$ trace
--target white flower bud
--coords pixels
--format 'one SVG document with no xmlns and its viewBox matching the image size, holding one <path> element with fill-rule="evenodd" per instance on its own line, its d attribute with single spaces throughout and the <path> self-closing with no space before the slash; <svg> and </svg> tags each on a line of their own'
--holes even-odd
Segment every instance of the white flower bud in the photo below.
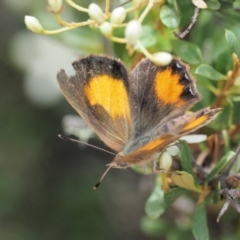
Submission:
<svg viewBox="0 0 240 240">
<path fill-rule="evenodd" d="M 163 152 L 163 153 L 160 158 L 159 165 L 160 168 L 167 170 L 171 167 L 172 163 L 172 156 L 167 152 Z"/>
<path fill-rule="evenodd" d="M 152 54 L 151 61 L 155 63 L 156 65 L 161 66 L 165 66 L 169 64 L 172 60 L 172 58 L 173 58 L 171 54 L 164 52 L 158 52 L 154 54 Z"/>
<path fill-rule="evenodd" d="M 201 9 L 205 9 L 208 8 L 207 4 L 202 0 L 192 0 L 192 3 L 197 7 Z"/>
<path fill-rule="evenodd" d="M 126 12 L 125 8 L 121 7 L 117 7 L 119 8 L 114 9 L 111 15 L 110 23 L 111 22 L 113 24 L 120 24 L 125 20 L 126 16 Z"/>
<path fill-rule="evenodd" d="M 62 0 L 48 0 L 48 4 L 50 11 L 51 11 L 55 13 L 59 13 L 62 9 L 63 7 Z"/>
<path fill-rule="evenodd" d="M 88 8 L 88 13 L 91 18 L 99 23 L 103 23 L 105 21 L 103 12 L 101 8 L 96 4 L 95 3 L 91 3 Z"/>
<path fill-rule="evenodd" d="M 43 29 L 43 28 L 39 21 L 35 17 L 31 16 L 25 16 L 25 23 L 28 29 L 33 32 L 37 33 L 41 33 Z"/>
<path fill-rule="evenodd" d="M 179 152 L 179 148 L 175 145 L 171 145 L 173 146 L 166 147 L 168 148 L 166 149 L 168 153 L 172 156 L 176 156 Z"/>
<path fill-rule="evenodd" d="M 133 20 L 129 22 L 126 27 L 125 32 L 125 36 L 127 43 L 127 45 L 134 46 L 136 43 L 138 39 L 141 34 L 141 31 L 142 27 L 140 23 L 136 20 Z"/>
<path fill-rule="evenodd" d="M 190 144 L 193 143 L 199 143 L 205 141 L 207 139 L 207 135 L 199 134 L 193 134 L 191 135 L 187 135 L 180 138 L 180 140 L 184 140 L 188 143 Z"/>
<path fill-rule="evenodd" d="M 107 38 L 110 38 L 112 35 L 112 27 L 110 23 L 109 22 L 105 22 L 101 24 L 100 29 L 101 33 Z"/>
</svg>

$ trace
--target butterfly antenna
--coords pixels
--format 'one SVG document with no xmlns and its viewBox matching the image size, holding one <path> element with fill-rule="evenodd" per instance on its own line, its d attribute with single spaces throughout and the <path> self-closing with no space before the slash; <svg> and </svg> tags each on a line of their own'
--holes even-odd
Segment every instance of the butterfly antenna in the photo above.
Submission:
<svg viewBox="0 0 240 240">
<path fill-rule="evenodd" d="M 94 148 L 108 153 L 113 155 L 116 156 L 116 154 L 112 152 L 106 150 L 90 144 L 82 141 L 67 137 L 63 136 L 60 134 L 59 133 L 58 137 L 64 140 L 74 142 L 80 143 Z"/>
<path fill-rule="evenodd" d="M 95 190 L 98 188 L 105 176 L 110 169 L 111 169 L 112 165 L 110 165 L 101 177 L 99 181 L 97 182 L 93 188 Z"/>
</svg>

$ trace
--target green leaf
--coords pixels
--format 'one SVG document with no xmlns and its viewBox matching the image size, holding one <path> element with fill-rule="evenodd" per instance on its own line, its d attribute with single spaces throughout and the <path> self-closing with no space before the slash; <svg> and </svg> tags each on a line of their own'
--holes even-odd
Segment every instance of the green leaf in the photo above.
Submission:
<svg viewBox="0 0 240 240">
<path fill-rule="evenodd" d="M 178 5 L 177 0 L 173 0 L 172 3 L 174 8 L 178 14 L 180 14 L 180 10 Z"/>
<path fill-rule="evenodd" d="M 199 85 L 200 85 L 204 87 L 204 92 L 200 94 L 203 94 L 203 102 L 205 100 L 205 96 L 204 95 L 206 95 L 206 89 L 215 94 L 216 95 L 218 91 L 212 83 L 214 83 L 210 81 L 204 77 L 203 77 L 199 75 L 197 79 L 198 86 Z M 210 101 L 209 104 L 206 105 L 210 105 Z"/>
<path fill-rule="evenodd" d="M 147 216 L 151 218 L 151 219 L 155 219 L 159 217 L 163 212 L 164 214 L 165 208 L 164 196 L 164 192 L 161 188 L 161 187 L 158 182 L 157 182 L 153 190 L 153 191 L 147 201 L 145 207 L 145 209 Z"/>
<path fill-rule="evenodd" d="M 226 76 L 217 71 L 212 67 L 208 65 L 204 64 L 202 64 L 195 70 L 195 74 L 199 74 L 200 75 L 208 78 L 212 80 L 218 81 L 221 80 L 226 80 Z"/>
<path fill-rule="evenodd" d="M 231 54 L 227 45 L 226 43 L 226 47 L 221 45 L 221 51 L 215 57 L 214 65 L 215 69 L 219 69 L 217 70 L 223 73 L 227 73 L 230 69 L 234 69 L 233 68 L 232 54 Z M 224 42 L 221 44 L 225 44 Z"/>
<path fill-rule="evenodd" d="M 142 44 L 143 44 L 145 48 L 149 48 L 153 46 L 157 43 L 157 34 L 155 28 L 151 26 L 145 25 L 143 25 L 142 28 L 142 33 L 139 40 L 140 40 Z M 137 44 L 135 50 L 139 50 L 139 48 Z"/>
<path fill-rule="evenodd" d="M 220 172 L 224 169 L 229 161 L 235 154 L 235 152 L 231 151 L 224 155 L 226 156 L 222 156 L 224 157 L 219 161 L 215 167 L 210 173 L 206 179 L 205 182 L 209 182 L 212 179 Z"/>
<path fill-rule="evenodd" d="M 180 150 L 181 164 L 182 170 L 192 175 L 193 175 L 192 165 L 191 160 L 191 155 L 188 145 L 186 141 L 180 141 Z"/>
<path fill-rule="evenodd" d="M 165 202 L 165 206 L 166 208 L 172 205 L 172 204 L 176 199 L 177 198 L 182 195 L 186 193 L 187 191 L 185 189 L 177 187 L 173 188 L 171 188 L 166 194 L 165 192 L 164 198 Z"/>
<path fill-rule="evenodd" d="M 232 101 L 236 102 L 240 102 L 240 96 L 235 96 L 231 98 L 232 100 Z"/>
<path fill-rule="evenodd" d="M 234 106 L 233 111 L 233 117 L 232 121 L 234 121 L 231 123 L 235 124 L 238 124 L 240 121 L 240 110 L 239 112 L 240 106 L 240 102 L 235 101 L 234 103 L 233 101 L 233 108 Z"/>
<path fill-rule="evenodd" d="M 229 140 L 230 135 L 229 137 L 229 132 L 225 129 L 222 130 L 222 135 L 224 143 L 224 153 L 226 153 L 230 151 L 230 138 Z"/>
<path fill-rule="evenodd" d="M 205 204 L 204 202 L 197 206 L 193 217 L 193 226 L 192 228 L 193 234 L 196 240 L 209 240 L 209 234 L 208 229 L 206 215 Z"/>
<path fill-rule="evenodd" d="M 218 181 L 214 184 L 214 189 L 215 190 L 211 191 L 210 196 L 211 194 L 211 200 L 212 200 L 211 202 L 216 204 L 217 203 L 221 200 L 220 189 L 221 191 L 221 183 L 222 182 Z"/>
<path fill-rule="evenodd" d="M 227 97 L 227 99 L 225 100 L 227 100 L 230 111 L 228 117 L 228 128 L 232 128 L 231 127 L 233 123 L 233 119 L 234 109 L 234 105 L 231 99 Z"/>
<path fill-rule="evenodd" d="M 170 5 L 165 5 L 161 7 L 160 14 L 160 18 L 163 24 L 169 28 L 173 29 L 178 27 L 179 26 L 181 17 L 180 16 L 174 8 Z"/>
<path fill-rule="evenodd" d="M 225 37 L 232 53 L 234 53 L 238 54 L 239 46 L 239 42 L 235 34 L 231 31 L 226 29 L 225 32 Z"/>
<path fill-rule="evenodd" d="M 221 5 L 218 0 L 205 0 L 206 3 L 208 7 L 208 9 L 213 10 L 218 10 L 219 9 Z"/>
<path fill-rule="evenodd" d="M 169 225 L 165 220 L 160 218 L 161 219 L 151 219 L 146 216 L 141 220 L 140 225 L 140 226 L 143 232 L 149 236 L 154 236 L 159 238 L 159 236 L 164 235 L 169 226 L 167 225 Z"/>
<path fill-rule="evenodd" d="M 210 80 L 204 77 L 199 75 L 195 75 L 196 79 L 197 77 L 198 90 L 202 96 L 202 100 L 195 105 L 193 109 L 194 111 L 211 105 L 216 99 L 216 95 L 218 92 L 218 91 L 215 85 L 216 85 L 216 82 Z"/>
<path fill-rule="evenodd" d="M 222 2 L 233 3 L 237 0 L 221 0 Z"/>
<path fill-rule="evenodd" d="M 201 193 L 202 191 L 201 187 L 195 184 L 195 180 L 193 176 L 193 175 L 190 174 L 186 172 L 182 171 L 176 171 L 176 173 L 171 175 L 171 177 L 174 183 L 175 184 L 180 187 L 182 188 Z"/>
<path fill-rule="evenodd" d="M 225 105 L 222 111 L 223 112 L 220 112 L 216 119 L 215 119 L 207 126 L 217 131 L 221 131 L 221 130 L 229 127 L 229 123 L 231 118 L 233 114 L 233 110 L 232 107 L 228 104 L 226 105 Z"/>
<path fill-rule="evenodd" d="M 176 55 L 178 56 L 184 61 L 190 64 L 195 64 L 193 65 L 200 64 L 202 61 L 202 57 L 201 52 L 198 46 L 194 44 L 185 41 L 179 40 L 173 40 L 172 42 L 173 46 L 173 50 Z"/>
</svg>

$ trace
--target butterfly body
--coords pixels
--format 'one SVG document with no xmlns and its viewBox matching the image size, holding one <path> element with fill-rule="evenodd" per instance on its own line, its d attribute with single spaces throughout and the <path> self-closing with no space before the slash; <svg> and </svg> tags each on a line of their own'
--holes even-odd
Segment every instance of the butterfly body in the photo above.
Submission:
<svg viewBox="0 0 240 240">
<path fill-rule="evenodd" d="M 67 76 L 64 70 L 59 71 L 57 77 L 61 90 L 68 101 L 80 115 L 94 130 L 103 141 L 108 146 L 119 153 L 109 165 L 114 168 L 125 168 L 136 165 L 144 165 L 156 161 L 161 152 L 170 144 L 175 141 L 180 137 L 195 130 L 211 121 L 217 114 L 221 110 L 208 108 L 202 109 L 195 113 L 186 114 L 186 111 L 202 98 L 196 88 L 195 81 L 189 73 L 189 67 L 178 59 L 174 57 L 171 63 L 165 67 L 157 66 L 147 59 L 142 60 L 129 75 L 127 71 L 121 62 L 113 58 L 104 56 L 90 56 L 76 61 L 72 64 L 76 73 L 74 76 Z"/>
</svg>

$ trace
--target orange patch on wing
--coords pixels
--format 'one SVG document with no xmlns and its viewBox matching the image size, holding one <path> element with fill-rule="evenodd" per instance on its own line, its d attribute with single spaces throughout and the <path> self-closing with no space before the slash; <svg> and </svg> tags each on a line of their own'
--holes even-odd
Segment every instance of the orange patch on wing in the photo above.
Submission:
<svg viewBox="0 0 240 240">
<path fill-rule="evenodd" d="M 167 68 L 163 71 L 159 71 L 156 76 L 154 82 L 155 82 L 154 87 L 155 85 L 155 92 L 159 100 L 163 101 L 166 104 L 176 104 L 177 108 L 184 104 L 184 100 L 181 100 L 180 96 L 183 91 L 184 86 L 180 84 L 179 83 L 179 75 L 175 74 L 172 74 L 172 70 L 169 68 Z"/>
<path fill-rule="evenodd" d="M 163 146 L 167 145 L 166 139 L 164 136 L 163 138 L 159 138 L 152 141 L 151 141 L 145 145 L 139 148 L 138 151 L 152 150 L 153 149 L 158 146 L 163 145 Z M 167 138 L 170 139 L 170 138 L 171 137 Z"/>
<path fill-rule="evenodd" d="M 194 119 L 186 125 L 182 131 L 188 131 L 190 130 L 198 127 L 205 123 L 209 118 L 209 116 L 208 115 L 204 115 L 200 117 Z"/>
<path fill-rule="evenodd" d="M 128 96 L 127 91 L 122 80 L 120 79 L 115 79 L 107 75 L 100 75 L 102 76 L 93 77 L 84 88 L 85 94 L 91 106 L 98 105 L 102 106 L 109 114 L 112 118 L 121 117 L 126 117 L 130 121 L 130 112 Z"/>
</svg>

